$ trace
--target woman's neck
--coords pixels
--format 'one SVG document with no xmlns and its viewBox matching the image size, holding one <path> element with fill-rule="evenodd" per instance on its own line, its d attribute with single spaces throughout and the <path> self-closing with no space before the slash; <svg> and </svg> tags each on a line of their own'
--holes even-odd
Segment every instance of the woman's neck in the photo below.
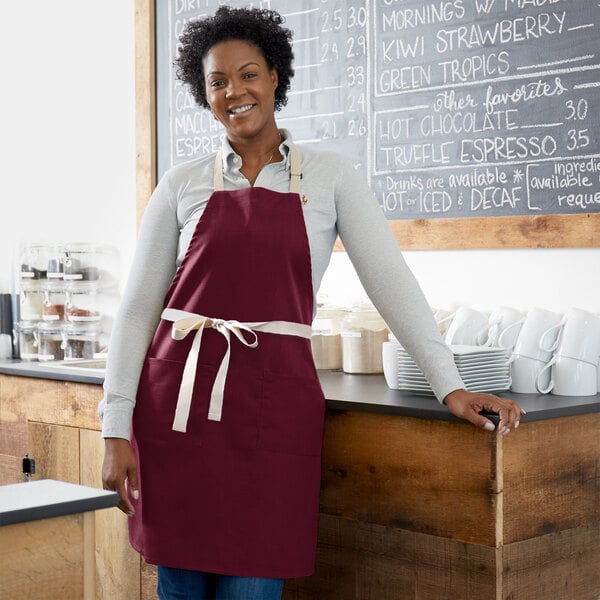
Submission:
<svg viewBox="0 0 600 600">
<path fill-rule="evenodd" d="M 241 173 L 247 178 L 251 185 L 253 185 L 260 172 L 264 167 L 273 162 L 279 162 L 282 158 L 279 148 L 283 138 L 277 129 L 275 135 L 263 140 L 259 140 L 253 139 L 251 142 L 247 143 L 237 141 L 233 142 L 230 139 L 230 144 L 233 149 L 242 159 Z"/>
</svg>

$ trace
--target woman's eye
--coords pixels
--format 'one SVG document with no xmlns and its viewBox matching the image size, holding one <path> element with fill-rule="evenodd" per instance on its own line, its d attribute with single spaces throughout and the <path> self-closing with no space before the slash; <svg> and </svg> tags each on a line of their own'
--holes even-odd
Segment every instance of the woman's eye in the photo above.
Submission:
<svg viewBox="0 0 600 600">
<path fill-rule="evenodd" d="M 217 87 L 224 85 L 224 81 L 220 80 L 215 80 L 210 83 L 210 86 L 214 88 Z"/>
<path fill-rule="evenodd" d="M 256 77 L 256 73 L 247 73 L 243 75 L 244 80 L 245 79 L 250 79 Z"/>
</svg>

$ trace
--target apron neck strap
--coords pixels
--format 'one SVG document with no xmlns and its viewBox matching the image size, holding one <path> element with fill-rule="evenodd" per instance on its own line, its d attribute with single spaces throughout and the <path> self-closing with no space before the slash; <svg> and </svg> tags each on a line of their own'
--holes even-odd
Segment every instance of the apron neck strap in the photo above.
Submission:
<svg viewBox="0 0 600 600">
<path fill-rule="evenodd" d="M 302 176 L 301 161 L 301 155 L 299 150 L 295 144 L 291 144 L 290 151 L 290 192 L 300 194 L 300 184 Z M 222 150 L 218 149 L 216 153 L 215 159 L 213 181 L 213 187 L 214 191 L 223 191 L 224 189 L 223 167 Z"/>
<path fill-rule="evenodd" d="M 292 143 L 290 150 L 290 192 L 300 194 L 300 187 L 302 175 L 301 160 L 300 152 L 296 145 Z"/>
<path fill-rule="evenodd" d="M 222 158 L 222 150 L 218 149 L 216 153 L 215 159 L 213 179 L 213 187 L 214 191 L 224 191 L 223 165 Z"/>
</svg>

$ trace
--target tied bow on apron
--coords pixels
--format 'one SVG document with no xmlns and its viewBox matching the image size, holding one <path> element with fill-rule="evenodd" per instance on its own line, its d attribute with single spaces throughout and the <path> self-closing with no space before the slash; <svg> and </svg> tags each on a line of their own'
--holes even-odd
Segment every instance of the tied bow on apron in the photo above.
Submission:
<svg viewBox="0 0 600 600">
<path fill-rule="evenodd" d="M 161 316 L 162 319 L 173 322 L 171 336 L 175 341 L 183 340 L 191 331 L 196 331 L 185 364 L 180 387 L 172 429 L 185 433 L 191 407 L 197 363 L 201 346 L 202 333 L 205 328 L 213 328 L 224 336 L 227 342 L 227 349 L 220 365 L 212 388 L 208 414 L 208 420 L 221 421 L 225 383 L 229 367 L 231 332 L 243 344 L 249 348 L 256 348 L 258 344 L 257 331 L 283 335 L 292 335 L 309 339 L 312 335 L 311 325 L 285 321 L 251 322 L 241 323 L 235 320 L 224 320 L 170 308 L 165 308 Z"/>
</svg>

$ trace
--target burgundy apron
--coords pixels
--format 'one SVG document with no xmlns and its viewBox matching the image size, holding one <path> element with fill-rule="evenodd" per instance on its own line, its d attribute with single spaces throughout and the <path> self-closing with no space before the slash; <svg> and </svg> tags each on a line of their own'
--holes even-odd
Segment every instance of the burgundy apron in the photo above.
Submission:
<svg viewBox="0 0 600 600">
<path fill-rule="evenodd" d="M 144 361 L 133 419 L 133 445 L 139 468 L 140 501 L 132 500 L 137 512 L 129 521 L 131 544 L 152 564 L 238 576 L 285 578 L 305 576 L 314 572 L 320 480 L 320 459 L 325 405 L 310 347 L 310 327 L 313 316 L 313 295 L 310 253 L 299 193 L 300 161 L 296 148 L 291 149 L 291 193 L 281 193 L 258 187 L 224 192 L 221 152 L 215 161 L 215 189 L 197 225 L 187 251 L 167 293 L 163 315 Z"/>
</svg>

